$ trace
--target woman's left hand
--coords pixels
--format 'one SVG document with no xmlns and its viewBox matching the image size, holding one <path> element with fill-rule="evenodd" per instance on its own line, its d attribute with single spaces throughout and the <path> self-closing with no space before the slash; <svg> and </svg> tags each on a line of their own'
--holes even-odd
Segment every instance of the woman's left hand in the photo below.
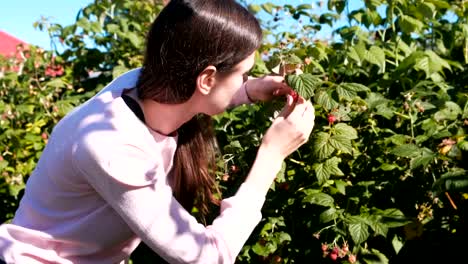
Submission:
<svg viewBox="0 0 468 264">
<path fill-rule="evenodd" d="M 268 101 L 273 99 L 279 96 L 283 96 L 291 92 L 292 90 L 285 82 L 284 77 L 280 76 L 267 75 L 260 78 L 253 78 L 249 79 L 246 83 L 246 92 L 252 101 Z"/>
</svg>

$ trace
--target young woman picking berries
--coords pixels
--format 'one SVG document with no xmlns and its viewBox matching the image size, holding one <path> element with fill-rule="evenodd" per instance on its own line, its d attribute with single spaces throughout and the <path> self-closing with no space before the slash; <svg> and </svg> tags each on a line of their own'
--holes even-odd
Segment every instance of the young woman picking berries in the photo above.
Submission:
<svg viewBox="0 0 468 264">
<path fill-rule="evenodd" d="M 12 223 L 0 226 L 0 258 L 7 263 L 124 263 L 141 241 L 169 263 L 233 263 L 245 242 L 261 218 L 261 209 L 267 192 L 284 159 L 308 140 L 314 123 L 314 112 L 311 103 L 299 97 L 295 103 L 282 77 L 268 77 L 246 80 L 245 76 L 254 63 L 254 53 L 261 43 L 262 35 L 258 22 L 249 12 L 233 0 L 173 0 L 167 5 L 154 22 L 148 34 L 145 62 L 142 68 L 133 70 L 117 78 L 95 96 L 62 119 L 56 126 L 32 176 L 28 180 L 26 190 Z M 210 170 L 214 168 L 215 139 L 210 124 L 210 116 L 220 113 L 227 108 L 249 102 L 248 97 L 255 101 L 270 100 L 275 96 L 287 96 L 287 102 L 282 112 L 265 133 L 256 158 L 244 182 L 235 195 L 220 202 L 220 214 L 209 227 L 201 224 L 189 213 L 194 205 L 205 213 L 209 204 L 216 201 L 213 196 L 214 178 Z"/>
</svg>

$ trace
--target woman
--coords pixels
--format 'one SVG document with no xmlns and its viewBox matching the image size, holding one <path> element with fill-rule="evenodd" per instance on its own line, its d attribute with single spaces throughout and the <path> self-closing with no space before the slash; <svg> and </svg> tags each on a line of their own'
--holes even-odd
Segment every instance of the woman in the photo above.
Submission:
<svg viewBox="0 0 468 264">
<path fill-rule="evenodd" d="M 28 180 L 26 190 L 12 223 L 0 227 L 0 258 L 9 263 L 124 263 L 134 249 L 142 241 L 169 263 L 233 263 L 248 237 L 261 218 L 261 209 L 267 192 L 284 159 L 306 141 L 313 127 L 314 112 L 311 103 L 300 98 L 294 101 L 281 77 L 267 77 L 245 81 L 245 76 L 254 63 L 254 53 L 261 43 L 262 35 L 258 22 L 249 12 L 233 0 L 172 0 L 164 9 L 152 25 L 147 40 L 147 48 L 144 66 L 120 76 L 95 96 L 62 119 L 56 126 L 34 172 Z M 228 107 L 259 100 L 268 100 L 281 95 L 287 95 L 287 102 L 282 112 L 264 135 L 258 154 L 246 179 L 234 196 L 221 201 L 221 213 L 209 227 L 199 224 L 189 212 L 194 205 L 206 212 L 208 204 L 216 201 L 213 197 L 214 179 L 210 173 L 214 159 L 214 138 L 209 123 L 209 116 L 220 113 Z"/>
</svg>

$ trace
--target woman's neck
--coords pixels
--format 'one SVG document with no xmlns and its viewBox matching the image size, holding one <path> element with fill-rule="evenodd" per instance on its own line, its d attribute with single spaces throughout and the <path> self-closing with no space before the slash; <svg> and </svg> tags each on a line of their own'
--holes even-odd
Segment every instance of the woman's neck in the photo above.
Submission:
<svg viewBox="0 0 468 264">
<path fill-rule="evenodd" d="M 176 133 L 177 129 L 194 117 L 196 114 L 190 106 L 190 101 L 185 103 L 179 104 L 162 104 L 150 99 L 146 99 L 142 100 L 138 99 L 137 92 L 135 88 L 125 93 L 137 101 L 142 109 L 145 119 L 146 125 L 151 129 L 161 134 L 166 135 L 173 135 Z"/>
</svg>

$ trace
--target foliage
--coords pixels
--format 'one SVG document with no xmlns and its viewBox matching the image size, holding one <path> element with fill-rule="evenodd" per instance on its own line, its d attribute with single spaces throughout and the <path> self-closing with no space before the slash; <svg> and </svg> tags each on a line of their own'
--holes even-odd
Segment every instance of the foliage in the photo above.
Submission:
<svg viewBox="0 0 468 264">
<path fill-rule="evenodd" d="M 316 108 L 316 124 L 310 141 L 286 160 L 267 197 L 262 221 L 252 235 L 238 258 L 238 263 L 308 263 L 312 262 L 373 263 L 402 262 L 417 244 L 443 253 L 453 249 L 467 233 L 468 168 L 467 164 L 468 90 L 464 73 L 468 62 L 468 4 L 458 1 L 419 0 L 365 1 L 364 8 L 349 10 L 347 2 L 329 0 L 327 12 L 317 15 L 309 4 L 277 6 L 273 3 L 251 4 L 248 8 L 253 12 L 261 12 L 267 40 L 259 51 L 252 75 L 275 74 L 285 75 L 287 82 L 304 97 L 311 98 Z M 54 125 L 64 114 L 99 90 L 114 77 L 127 70 L 141 65 L 145 31 L 163 5 L 159 2 L 122 0 L 112 1 L 97 0 L 78 13 L 76 24 L 64 27 L 44 21 L 37 24 L 51 34 L 54 52 L 33 48 L 29 51 L 20 50 L 25 60 L 9 61 L 3 60 L 0 64 L 21 68 L 20 74 L 8 70 L 0 81 L 0 132 L 0 195 L 2 203 L 0 215 L 3 221 L 12 218 L 26 180 L 32 171 Z M 254 159 L 264 131 L 270 126 L 272 117 L 282 103 L 278 102 L 239 107 L 215 117 L 217 136 L 223 154 L 217 179 L 225 197 L 232 194 L 245 177 Z M 318 40 L 313 37 L 325 24 L 342 25 L 335 30 L 332 40 Z M 300 25 L 296 31 L 280 29 L 281 23 Z M 341 16 L 347 19 L 347 24 L 338 23 Z M 440 241 L 446 242 L 445 252 L 440 247 Z"/>
</svg>

